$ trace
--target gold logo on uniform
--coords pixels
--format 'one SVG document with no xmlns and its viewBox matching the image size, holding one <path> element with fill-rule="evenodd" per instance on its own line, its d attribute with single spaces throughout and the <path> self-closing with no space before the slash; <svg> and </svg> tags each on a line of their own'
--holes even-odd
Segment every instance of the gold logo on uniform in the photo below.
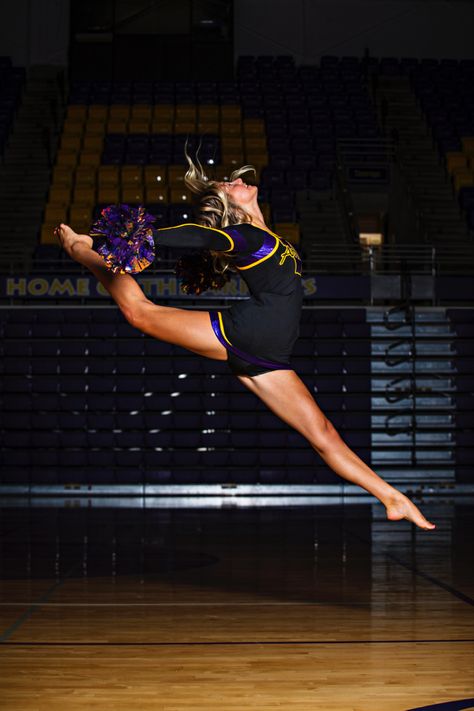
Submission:
<svg viewBox="0 0 474 711">
<path fill-rule="evenodd" d="M 293 258 L 294 262 L 295 270 L 295 274 L 301 274 L 301 260 L 299 255 L 295 248 L 287 241 L 279 238 L 281 243 L 285 248 L 280 257 L 279 266 L 283 265 L 287 257 Z"/>
</svg>

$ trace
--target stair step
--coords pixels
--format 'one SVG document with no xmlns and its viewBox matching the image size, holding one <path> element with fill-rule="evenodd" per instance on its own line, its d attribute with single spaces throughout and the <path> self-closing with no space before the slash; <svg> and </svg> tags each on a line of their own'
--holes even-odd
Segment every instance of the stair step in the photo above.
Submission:
<svg viewBox="0 0 474 711">
<path fill-rule="evenodd" d="M 437 361 L 415 361 L 415 367 L 413 367 L 413 363 L 409 360 L 390 366 L 382 361 L 372 361 L 372 373 L 392 373 L 401 374 L 413 372 L 417 373 L 431 373 L 436 372 L 444 375 L 448 375 L 456 372 L 452 363 L 448 361 L 447 362 Z"/>
<path fill-rule="evenodd" d="M 392 464 L 398 466 L 403 462 L 412 463 L 414 458 L 418 464 L 426 464 L 431 466 L 437 464 L 443 466 L 450 463 L 455 464 L 454 456 L 449 452 L 426 452 L 422 453 L 417 450 L 416 457 L 413 457 L 410 451 L 405 451 L 397 450 L 396 453 L 392 452 L 374 452 L 372 455 L 372 466 Z M 418 470 L 418 481 L 420 474 Z M 452 477 L 454 479 L 454 471 Z"/>
<path fill-rule="evenodd" d="M 386 342 L 387 344 L 400 339 L 408 340 L 414 334 L 418 336 L 422 336 L 426 341 L 443 342 L 452 337 L 453 332 L 451 324 L 441 321 L 429 321 L 426 319 L 419 319 L 410 324 L 402 321 L 392 321 L 388 324 L 384 322 L 370 322 L 371 337 L 375 338 L 376 342 Z"/>
<path fill-rule="evenodd" d="M 425 427 L 434 429 L 438 428 L 453 428 L 452 414 L 448 413 L 444 414 L 420 415 L 417 411 L 416 416 L 417 429 Z M 400 414 L 393 417 L 390 421 L 390 425 L 393 427 L 397 426 L 402 427 L 411 425 L 413 418 L 413 414 Z M 387 420 L 388 413 L 380 414 L 371 413 L 371 423 L 373 428 L 385 428 Z"/>
<path fill-rule="evenodd" d="M 382 433 L 372 432 L 371 443 L 379 447 L 386 446 L 389 448 L 394 448 L 398 446 L 406 447 L 407 444 L 414 444 L 414 446 L 424 445 L 424 446 L 432 444 L 438 447 L 452 447 L 454 440 L 452 434 L 443 432 L 433 433 L 428 433 L 416 432 L 413 439 L 411 432 L 397 432 L 389 435 L 390 429 L 389 427 L 386 433 Z"/>
</svg>

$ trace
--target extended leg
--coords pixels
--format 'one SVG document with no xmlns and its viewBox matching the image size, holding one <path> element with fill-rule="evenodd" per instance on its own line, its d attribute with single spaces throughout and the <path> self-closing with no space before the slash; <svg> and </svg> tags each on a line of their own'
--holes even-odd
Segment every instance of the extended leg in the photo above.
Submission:
<svg viewBox="0 0 474 711">
<path fill-rule="evenodd" d="M 90 270 L 108 291 L 132 326 L 155 338 L 179 345 L 203 356 L 219 360 L 227 360 L 227 351 L 214 334 L 208 312 L 157 305 L 147 299 L 139 285 L 131 275 L 112 273 L 106 266 L 102 257 L 92 250 L 92 239 L 86 235 L 78 235 L 65 224 L 56 229 L 58 237 L 69 256 Z"/>
<path fill-rule="evenodd" d="M 277 415 L 284 421 L 306 437 L 312 446 L 333 471 L 345 479 L 362 487 L 379 499 L 386 507 L 389 520 L 408 519 L 423 529 L 432 529 L 436 526 L 429 522 L 408 498 L 381 478 L 350 449 L 340 437 L 332 424 L 319 408 L 311 394 L 297 374 L 292 370 L 277 370 L 256 376 L 238 376 L 239 380 L 255 394 Z"/>
</svg>

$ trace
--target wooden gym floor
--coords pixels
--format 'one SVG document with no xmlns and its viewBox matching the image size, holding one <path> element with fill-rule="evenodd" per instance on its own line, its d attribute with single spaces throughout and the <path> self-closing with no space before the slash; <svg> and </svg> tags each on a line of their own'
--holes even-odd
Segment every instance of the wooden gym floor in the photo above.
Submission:
<svg viewBox="0 0 474 711">
<path fill-rule="evenodd" d="M 422 504 L 423 511 L 439 526 L 435 532 L 422 531 L 405 522 L 386 522 L 382 507 L 365 498 L 353 506 L 324 505 L 248 507 L 225 502 L 213 507 L 187 504 L 150 508 L 82 500 L 53 503 L 3 500 L 1 512 L 0 615 L 0 710 L 5 711 L 125 711 L 244 710 L 399 711 L 452 702 L 442 709 L 474 708 L 474 504 L 437 502 Z"/>
</svg>

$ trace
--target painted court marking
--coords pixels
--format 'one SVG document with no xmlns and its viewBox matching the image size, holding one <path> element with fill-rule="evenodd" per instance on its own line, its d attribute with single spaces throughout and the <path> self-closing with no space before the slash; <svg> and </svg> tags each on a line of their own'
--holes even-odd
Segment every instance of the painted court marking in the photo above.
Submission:
<svg viewBox="0 0 474 711">
<path fill-rule="evenodd" d="M 420 707 L 412 709 L 408 709 L 405 711 L 463 711 L 461 710 L 469 711 L 470 709 L 474 709 L 474 697 L 469 699 L 450 701 L 437 704 Z"/>
</svg>

